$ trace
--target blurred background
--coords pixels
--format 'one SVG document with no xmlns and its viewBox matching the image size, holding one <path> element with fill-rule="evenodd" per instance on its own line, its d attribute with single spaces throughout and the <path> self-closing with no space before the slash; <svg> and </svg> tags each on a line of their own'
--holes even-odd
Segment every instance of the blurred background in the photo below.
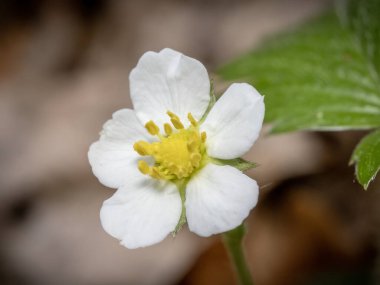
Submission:
<svg viewBox="0 0 380 285">
<path fill-rule="evenodd" d="M 175 239 L 169 238 L 157 245 L 139 250 L 127 250 L 102 230 L 99 220 L 99 210 L 102 202 L 114 192 L 102 186 L 92 174 L 87 159 L 87 151 L 90 144 L 97 139 L 103 123 L 118 109 L 130 107 L 128 75 L 140 56 L 148 50 L 158 51 L 165 47 L 173 48 L 203 62 L 216 82 L 217 91 L 221 92 L 226 85 L 211 74 L 217 67 L 250 50 L 275 33 L 291 28 L 319 14 L 332 5 L 332 1 L 298 0 L 157 0 L 153 1 L 143 0 L 1 0 L 0 7 L 0 284 L 80 284 L 164 284 L 235 284 L 233 273 L 219 236 L 202 239 L 184 229 Z M 302 132 L 269 136 L 265 127 L 260 139 L 246 157 L 261 165 L 248 173 L 261 184 L 260 201 L 247 220 L 249 230 L 245 243 L 247 256 L 256 285 L 319 284 L 380 284 L 378 250 L 380 243 L 379 220 L 379 183 L 375 181 L 367 193 L 354 181 L 353 168 L 347 165 L 350 153 L 364 132 L 322 133 Z"/>
</svg>

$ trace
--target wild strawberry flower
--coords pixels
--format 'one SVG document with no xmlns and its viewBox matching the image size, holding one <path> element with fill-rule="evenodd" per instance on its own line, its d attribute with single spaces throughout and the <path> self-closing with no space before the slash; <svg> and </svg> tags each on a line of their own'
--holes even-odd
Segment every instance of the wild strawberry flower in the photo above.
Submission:
<svg viewBox="0 0 380 285">
<path fill-rule="evenodd" d="M 91 145 L 88 156 L 94 174 L 104 186 L 118 189 L 113 196 L 104 202 L 100 212 L 102 226 L 107 233 L 120 240 L 121 244 L 129 248 L 136 248 L 151 245 L 161 241 L 170 233 L 176 232 L 186 220 L 190 231 L 205 237 L 230 230 L 240 225 L 258 201 L 258 184 L 233 166 L 223 165 L 223 161 L 240 157 L 248 151 L 257 138 L 262 125 L 264 114 L 264 106 L 263 97 L 251 86 L 245 83 L 232 84 L 210 110 L 210 81 L 205 67 L 198 61 L 171 49 L 164 49 L 159 52 L 146 52 L 140 59 L 130 74 L 130 95 L 135 110 L 123 109 L 114 113 L 112 119 L 105 123 L 99 140 Z"/>
</svg>

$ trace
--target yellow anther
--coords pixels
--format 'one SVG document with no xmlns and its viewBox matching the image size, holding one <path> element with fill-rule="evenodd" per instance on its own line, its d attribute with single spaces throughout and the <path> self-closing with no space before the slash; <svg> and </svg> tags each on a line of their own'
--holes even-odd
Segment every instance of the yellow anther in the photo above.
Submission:
<svg viewBox="0 0 380 285">
<path fill-rule="evenodd" d="M 183 178 L 184 176 L 184 172 L 182 168 L 180 168 L 177 172 L 176 174 L 179 179 Z"/>
<path fill-rule="evenodd" d="M 178 116 L 172 112 L 171 111 L 167 111 L 167 115 L 172 119 L 175 118 L 179 120 L 180 120 Z"/>
<path fill-rule="evenodd" d="M 204 144 L 205 140 L 206 142 L 207 136 L 206 132 L 202 132 L 201 135 L 201 139 Z"/>
<path fill-rule="evenodd" d="M 188 113 L 188 119 L 193 126 L 196 127 L 198 123 L 197 122 L 194 118 L 191 113 Z"/>
<path fill-rule="evenodd" d="M 157 167 L 154 167 L 151 169 L 150 176 L 156 179 L 160 179 L 161 177 L 161 176 Z"/>
<path fill-rule="evenodd" d="M 173 166 L 169 168 L 170 172 L 173 173 L 178 174 L 179 170 L 177 166 Z"/>
<path fill-rule="evenodd" d="M 170 136 L 172 134 L 173 130 L 171 126 L 169 125 L 171 124 L 165 123 L 164 125 L 164 129 L 167 136 Z"/>
<path fill-rule="evenodd" d="M 159 127 L 151 120 L 149 121 L 145 124 L 145 127 L 151 135 L 157 135 L 159 132 Z"/>
<path fill-rule="evenodd" d="M 143 156 L 150 155 L 152 152 L 152 146 L 148 142 L 142 141 L 137 141 L 133 146 L 134 150 L 139 154 Z"/>
<path fill-rule="evenodd" d="M 139 161 L 138 162 L 138 169 L 139 169 L 141 173 L 146 174 L 150 174 L 151 172 L 151 168 L 146 161 L 142 160 L 141 160 Z"/>
<path fill-rule="evenodd" d="M 198 167 L 201 160 L 201 155 L 198 153 L 192 153 L 190 157 L 191 163 L 193 166 Z"/>
<path fill-rule="evenodd" d="M 187 144 L 187 145 L 189 152 L 193 152 L 197 147 L 198 144 L 197 143 L 195 140 L 189 140 Z"/>
<path fill-rule="evenodd" d="M 171 121 L 174 127 L 179 130 L 182 129 L 184 129 L 184 127 L 180 120 L 177 118 L 171 118 Z"/>
<path fill-rule="evenodd" d="M 184 127 L 181 121 L 180 122 L 180 118 L 177 115 L 170 111 L 167 111 L 167 115 L 169 116 L 172 123 L 175 128 L 179 130 L 182 129 L 184 129 Z"/>
</svg>

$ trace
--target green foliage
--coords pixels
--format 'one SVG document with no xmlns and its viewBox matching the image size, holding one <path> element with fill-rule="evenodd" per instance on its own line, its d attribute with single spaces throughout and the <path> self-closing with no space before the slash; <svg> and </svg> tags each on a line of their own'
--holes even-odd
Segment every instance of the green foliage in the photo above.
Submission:
<svg viewBox="0 0 380 285">
<path fill-rule="evenodd" d="M 337 2 L 337 10 L 342 22 L 354 35 L 362 51 L 367 58 L 370 69 L 377 81 L 380 77 L 380 5 L 378 0 L 341 0 Z"/>
<path fill-rule="evenodd" d="M 377 127 L 380 121 L 380 95 L 378 83 L 371 77 L 364 57 L 354 45 L 348 33 L 340 26 L 335 16 L 327 16 L 295 32 L 275 39 L 260 49 L 243 57 L 220 69 L 218 73 L 225 79 L 235 81 L 239 80 L 251 82 L 262 94 L 266 95 L 266 121 L 273 123 L 273 132 L 283 132 L 303 129 L 324 130 L 363 129 Z"/>
<path fill-rule="evenodd" d="M 375 177 L 380 168 L 380 129 L 363 138 L 356 148 L 353 154 L 351 159 L 351 163 L 357 163 L 355 168 L 356 172 L 356 176 L 358 180 L 363 186 L 366 190 L 370 182 L 375 178 Z"/>
<path fill-rule="evenodd" d="M 380 0 L 344 0 L 338 2 L 337 9 L 344 25 L 340 24 L 338 18 L 332 14 L 326 15 L 291 32 L 277 37 L 269 41 L 262 47 L 246 55 L 219 69 L 218 74 L 225 80 L 250 82 L 265 96 L 266 106 L 266 122 L 272 123 L 272 132 L 284 132 L 298 130 L 329 130 L 370 129 L 380 127 L 380 48 Z M 358 165 L 356 166 L 364 172 L 368 170 L 363 177 L 371 177 L 367 182 L 358 176 L 359 182 L 366 187 L 377 171 L 373 172 Z M 360 159 L 354 161 L 365 165 L 369 156 L 361 153 Z M 371 161 L 379 163 L 375 168 L 380 167 L 380 154 L 372 151 L 372 155 L 378 155 L 379 159 Z"/>
</svg>

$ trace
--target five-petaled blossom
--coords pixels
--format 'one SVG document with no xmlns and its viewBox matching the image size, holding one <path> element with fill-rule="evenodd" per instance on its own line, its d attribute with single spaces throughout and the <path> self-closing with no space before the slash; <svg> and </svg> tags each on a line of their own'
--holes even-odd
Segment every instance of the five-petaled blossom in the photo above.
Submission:
<svg viewBox="0 0 380 285">
<path fill-rule="evenodd" d="M 100 182 L 106 186 L 117 189 L 113 196 L 104 202 L 100 214 L 102 226 L 109 234 L 118 239 L 128 248 L 136 248 L 151 245 L 161 241 L 171 232 L 175 232 L 186 220 L 190 231 L 205 237 L 230 230 L 240 225 L 258 201 L 258 187 L 256 182 L 233 166 L 223 164 L 224 161 L 240 157 L 248 151 L 258 136 L 262 125 L 264 114 L 264 106 L 263 97 L 251 86 L 245 83 L 232 84 L 210 110 L 210 81 L 205 67 L 197 60 L 170 49 L 164 49 L 158 53 L 150 52 L 145 53 L 130 74 L 130 95 L 135 110 L 123 109 L 113 113 L 113 118 L 105 123 L 99 140 L 91 145 L 88 156 L 93 172 Z"/>
</svg>

